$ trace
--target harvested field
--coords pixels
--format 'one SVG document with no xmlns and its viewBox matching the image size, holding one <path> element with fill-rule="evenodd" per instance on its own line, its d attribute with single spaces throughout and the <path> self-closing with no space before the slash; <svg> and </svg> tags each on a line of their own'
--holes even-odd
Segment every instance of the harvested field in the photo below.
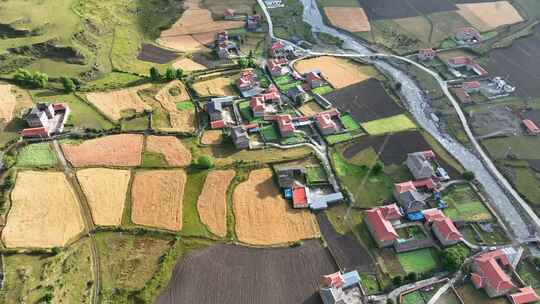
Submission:
<svg viewBox="0 0 540 304">
<path fill-rule="evenodd" d="M 132 213 L 131 218 L 134 224 L 177 231 L 182 228 L 182 204 L 185 184 L 187 179 L 186 174 L 183 170 L 161 170 L 159 171 L 145 171 L 137 172 L 134 178 L 131 195 L 132 203 Z"/>
<path fill-rule="evenodd" d="M 349 60 L 345 59 L 327 56 L 322 56 L 298 61 L 295 65 L 295 69 L 302 74 L 314 70 L 320 70 L 324 78 L 336 89 L 343 88 L 348 86 L 365 80 L 378 74 L 378 71 L 372 67 L 360 66 Z"/>
<path fill-rule="evenodd" d="M 517 23 L 523 21 L 523 19 L 515 8 L 507 1 L 494 1 L 492 2 L 471 3 L 457 4 L 459 14 L 463 17 L 476 28 L 481 31 L 487 31 L 492 30 L 500 26 Z"/>
<path fill-rule="evenodd" d="M 91 210 L 93 222 L 97 225 L 120 225 L 124 208 L 127 193 L 131 174 L 129 170 L 118 170 L 102 168 L 91 168 L 77 171 L 76 175 L 79 182 L 86 197 Z"/>
<path fill-rule="evenodd" d="M 189 165 L 191 162 L 191 153 L 183 144 L 178 138 L 171 136 L 147 136 L 146 148 L 149 152 L 158 153 L 164 155 L 165 159 L 170 166 L 180 167 Z"/>
<path fill-rule="evenodd" d="M 221 237 L 225 237 L 227 232 L 227 191 L 228 187 L 235 175 L 235 170 L 226 170 L 224 171 L 211 171 L 206 178 L 203 189 L 198 199 L 197 205 L 197 209 L 202 222 L 206 225 L 211 232 Z"/>
<path fill-rule="evenodd" d="M 217 145 L 221 143 L 223 139 L 222 131 L 216 130 L 211 130 L 209 131 L 205 131 L 203 134 L 201 139 L 201 143 L 205 145 Z"/>
<path fill-rule="evenodd" d="M 183 83 L 178 80 L 174 80 L 159 90 L 155 97 L 156 100 L 160 102 L 161 106 L 169 113 L 169 120 L 171 127 L 169 128 L 161 128 L 161 130 L 191 133 L 195 132 L 196 128 L 196 118 L 195 109 L 192 108 L 181 111 L 177 108 L 177 103 L 188 101 L 191 99 Z"/>
<path fill-rule="evenodd" d="M 317 114 L 325 111 L 324 109 L 315 102 L 310 102 L 306 103 L 297 109 L 302 113 L 302 114 L 309 117 L 309 116 L 313 116 Z"/>
<path fill-rule="evenodd" d="M 84 227 L 83 221 L 75 194 L 62 172 L 48 172 L 24 171 L 17 174 L 15 187 L 11 194 L 12 206 L 9 212 L 6 225 L 2 232 L 2 239 L 7 247 L 30 247 L 49 248 L 64 245 L 82 231 Z"/>
<path fill-rule="evenodd" d="M 115 166 L 119 167 L 136 166 L 140 165 L 143 142 L 143 136 L 134 134 L 119 134 L 88 140 L 81 143 L 63 143 L 62 148 L 68 161 L 75 167 L 102 166 Z"/>
<path fill-rule="evenodd" d="M 184 71 L 190 72 L 195 71 L 204 70 L 207 68 L 206 67 L 188 58 L 183 58 L 173 63 L 173 67 L 176 69 L 181 69 Z"/>
<path fill-rule="evenodd" d="M 371 258 L 367 251 L 356 239 L 354 235 L 350 232 L 345 235 L 338 234 L 324 213 L 317 214 L 317 218 L 322 234 L 341 269 L 357 270 L 360 272 L 374 272 L 375 268 L 375 263 Z"/>
<path fill-rule="evenodd" d="M 264 304 L 287 303 L 320 304 L 321 300 L 318 292 L 318 283 L 321 275 L 332 273 L 338 270 L 327 250 L 317 240 L 311 240 L 298 247 L 292 248 L 273 248 L 265 249 L 249 248 L 235 245 L 219 244 L 191 253 L 178 263 L 168 286 L 157 298 L 156 304 L 173 304 L 188 303 L 209 304 L 213 303 L 234 304 L 247 304 L 255 303 Z M 206 292 L 200 292 L 201 286 L 205 286 Z"/>
<path fill-rule="evenodd" d="M 326 98 L 341 110 L 349 112 L 354 119 L 358 122 L 365 122 L 397 115 L 405 112 L 386 91 L 381 82 L 374 78 L 373 78 L 348 86 L 325 95 L 323 96 Z"/>
<path fill-rule="evenodd" d="M 155 42 L 161 45 L 168 48 L 176 50 L 180 52 L 191 52 L 206 51 L 210 50 L 200 43 L 190 35 L 183 35 L 179 36 L 164 37 L 160 38 Z"/>
<path fill-rule="evenodd" d="M 400 18 L 414 17 L 439 12 L 456 10 L 455 4 L 447 0 L 410 0 L 406 1 L 386 0 L 359 0 L 360 5 L 364 8 L 369 17 L 370 20 L 399 19 Z"/>
<path fill-rule="evenodd" d="M 333 26 L 347 31 L 354 32 L 367 32 L 371 31 L 371 27 L 367 16 L 364 11 L 362 7 L 324 7 L 324 11 Z"/>
<path fill-rule="evenodd" d="M 248 181 L 239 184 L 236 188 L 233 195 L 236 228 L 236 232 L 239 240 L 246 243 L 258 245 L 268 245 L 288 243 L 303 239 L 318 237 L 319 233 L 317 225 L 314 217 L 308 210 L 295 210 L 290 207 L 288 202 L 283 199 L 277 187 L 274 183 L 271 169 L 261 169 L 250 172 Z"/>
<path fill-rule="evenodd" d="M 165 49 L 159 47 L 152 44 L 142 43 L 140 51 L 137 58 L 140 60 L 160 64 L 164 64 L 176 59 L 179 55 L 175 52 Z"/>
<path fill-rule="evenodd" d="M 540 86 L 537 85 L 540 81 L 540 56 L 537 56 L 538 49 L 540 48 L 540 25 L 537 25 L 534 30 L 534 34 L 526 37 L 515 40 L 510 47 L 494 49 L 490 53 L 490 60 L 487 68 L 491 75 L 505 75 L 512 84 L 517 86 L 515 94 L 520 97 L 527 98 L 535 98 L 540 97 Z"/>
<path fill-rule="evenodd" d="M 220 77 L 212 79 L 198 82 L 193 84 L 193 88 L 199 96 L 203 97 L 210 96 L 229 96 L 236 95 L 232 87 L 232 79 L 227 77 Z"/>
<path fill-rule="evenodd" d="M 399 165 L 405 162 L 408 153 L 433 149 L 419 131 L 406 131 L 402 132 L 380 136 L 375 136 L 363 137 L 351 143 L 347 144 L 343 150 L 343 155 L 347 160 L 351 160 L 358 154 L 366 149 L 373 148 L 375 152 L 379 154 L 379 158 L 386 166 L 395 165 Z M 438 152 L 434 150 L 438 157 L 438 160 L 447 171 L 452 178 L 456 178 L 460 176 L 459 172 L 445 161 Z"/>
<path fill-rule="evenodd" d="M 90 93 L 86 94 L 87 100 L 92 104 L 104 115 L 108 118 L 114 121 L 120 120 L 123 116 L 123 112 L 128 111 L 134 111 L 137 113 L 141 113 L 145 110 L 150 110 L 151 108 L 143 102 L 137 92 L 151 87 L 151 85 L 142 85 L 140 86 L 115 91 Z"/>
<path fill-rule="evenodd" d="M 379 135 L 381 134 L 398 132 L 416 128 L 416 125 L 404 114 L 400 114 L 393 116 L 379 119 L 367 122 L 361 124 L 362 128 L 370 135 Z"/>
<path fill-rule="evenodd" d="M 16 104 L 17 104 L 16 96 L 12 93 L 12 86 L 7 84 L 0 84 L 0 122 L 5 121 L 3 122 L 8 122 L 12 120 Z"/>
</svg>

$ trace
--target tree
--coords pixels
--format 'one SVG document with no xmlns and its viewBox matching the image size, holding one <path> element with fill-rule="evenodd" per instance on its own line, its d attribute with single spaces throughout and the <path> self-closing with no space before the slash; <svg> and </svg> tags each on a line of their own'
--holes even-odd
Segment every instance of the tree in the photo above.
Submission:
<svg viewBox="0 0 540 304">
<path fill-rule="evenodd" d="M 471 181 L 475 179 L 475 175 L 474 172 L 468 171 L 464 171 L 462 175 L 463 179 L 468 180 L 466 181 Z"/>
<path fill-rule="evenodd" d="M 465 261 L 468 256 L 468 250 L 461 246 L 455 246 L 449 248 L 444 251 L 442 257 L 443 267 L 449 271 L 454 271 L 458 270 Z"/>
<path fill-rule="evenodd" d="M 412 273 L 408 273 L 406 277 L 406 280 L 410 282 L 414 282 L 418 280 L 418 274 L 415 272 L 410 272 Z"/>
<path fill-rule="evenodd" d="M 43 88 L 47 87 L 48 83 L 48 75 L 44 73 L 40 72 L 37 72 L 33 73 L 25 69 L 18 69 L 15 73 L 14 75 L 14 79 L 18 82 L 24 85 L 31 86 L 39 88 Z"/>
<path fill-rule="evenodd" d="M 390 298 L 388 298 L 386 303 L 389 304 L 394 304 L 394 301 Z"/>
<path fill-rule="evenodd" d="M 241 57 L 238 61 L 238 65 L 243 69 L 248 67 L 249 65 L 249 60 L 244 57 Z"/>
<path fill-rule="evenodd" d="M 182 79 L 184 75 L 184 71 L 181 69 L 176 69 L 176 79 L 180 80 Z"/>
<path fill-rule="evenodd" d="M 47 74 L 39 72 L 35 72 L 33 75 L 33 80 L 32 78 L 33 85 L 39 88 L 46 88 L 48 84 L 49 79 Z"/>
<path fill-rule="evenodd" d="M 17 69 L 14 75 L 14 79 L 19 82 L 24 84 L 28 84 L 32 81 L 33 77 L 31 72 L 25 69 L 20 69 Z"/>
<path fill-rule="evenodd" d="M 398 275 L 399 276 L 397 276 L 393 278 L 392 279 L 392 283 L 396 286 L 398 286 L 402 284 L 403 280 L 403 278 L 402 277 Z"/>
<path fill-rule="evenodd" d="M 372 168 L 372 173 L 375 174 L 375 175 L 381 173 L 384 168 L 384 164 L 382 162 L 378 161 L 377 161 Z"/>
<path fill-rule="evenodd" d="M 60 78 L 62 79 L 61 80 L 62 84 L 66 93 L 69 93 L 74 92 L 76 87 L 75 84 L 72 79 L 64 76 Z"/>
<path fill-rule="evenodd" d="M 202 168 L 208 169 L 213 167 L 214 165 L 214 161 L 211 156 L 206 155 L 202 155 L 198 157 L 197 161 L 197 165 Z"/>
<path fill-rule="evenodd" d="M 395 85 L 395 89 L 396 91 L 400 91 L 402 87 L 402 83 L 400 82 L 396 82 Z"/>
<path fill-rule="evenodd" d="M 176 71 L 172 68 L 168 67 L 170 68 L 167 68 L 165 75 L 166 80 L 171 81 L 175 79 L 176 79 Z"/>
<path fill-rule="evenodd" d="M 159 70 L 156 67 L 152 67 L 150 70 L 150 77 L 152 81 L 158 81 L 162 78 L 161 77 Z"/>
</svg>

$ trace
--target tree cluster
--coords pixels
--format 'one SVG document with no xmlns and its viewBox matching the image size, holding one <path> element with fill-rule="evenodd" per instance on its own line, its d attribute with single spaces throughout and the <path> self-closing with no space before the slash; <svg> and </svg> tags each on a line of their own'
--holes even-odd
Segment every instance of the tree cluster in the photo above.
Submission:
<svg viewBox="0 0 540 304">
<path fill-rule="evenodd" d="M 150 68 L 150 79 L 153 81 L 159 81 L 164 80 L 171 81 L 176 79 L 180 80 L 183 79 L 184 75 L 184 71 L 181 69 L 167 68 L 164 75 L 161 75 L 160 71 L 155 67 Z"/>
<path fill-rule="evenodd" d="M 14 75 L 14 79 L 22 85 L 29 86 L 37 88 L 46 88 L 48 84 L 49 78 L 47 74 L 40 72 L 32 72 L 28 70 L 24 69 L 18 69 Z"/>
</svg>

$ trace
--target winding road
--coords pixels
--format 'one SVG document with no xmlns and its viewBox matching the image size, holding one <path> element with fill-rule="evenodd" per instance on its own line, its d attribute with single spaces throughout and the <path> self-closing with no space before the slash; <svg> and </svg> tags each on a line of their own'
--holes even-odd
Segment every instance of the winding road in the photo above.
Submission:
<svg viewBox="0 0 540 304">
<path fill-rule="evenodd" d="M 528 242 L 540 229 L 540 220 L 527 204 L 498 170 L 473 135 L 462 109 L 449 91 L 447 83 L 435 72 L 407 58 L 394 55 L 376 53 L 360 43 L 357 39 L 324 24 L 321 14 L 315 0 L 300 0 L 304 6 L 303 17 L 304 21 L 310 24 L 314 31 L 323 32 L 339 38 L 343 41 L 343 49 L 348 52 L 314 52 L 303 49 L 290 42 L 274 36 L 272 19 L 262 0 L 257 0 L 265 15 L 269 26 L 268 32 L 271 38 L 294 46 L 307 56 L 320 56 L 324 55 L 337 57 L 362 58 L 375 65 L 380 69 L 384 71 L 396 81 L 402 83 L 401 94 L 409 111 L 415 118 L 421 127 L 426 130 L 457 159 L 463 164 L 466 169 L 474 172 L 478 181 L 484 188 L 489 198 L 489 203 L 498 213 L 518 243 Z M 414 80 L 405 73 L 387 62 L 390 58 L 414 65 L 426 72 L 436 79 L 444 93 L 451 102 L 473 146 L 475 154 L 462 145 L 449 135 L 440 130 L 429 114 L 433 112 L 423 93 Z"/>
</svg>

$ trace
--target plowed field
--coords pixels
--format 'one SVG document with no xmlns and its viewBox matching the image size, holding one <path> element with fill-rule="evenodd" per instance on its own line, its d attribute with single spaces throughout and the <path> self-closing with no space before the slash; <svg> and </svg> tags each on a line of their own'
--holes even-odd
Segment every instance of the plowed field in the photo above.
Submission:
<svg viewBox="0 0 540 304">
<path fill-rule="evenodd" d="M 206 69 L 206 67 L 188 58 L 183 58 L 173 63 L 173 67 L 176 69 L 181 69 L 188 72 L 202 70 Z"/>
<path fill-rule="evenodd" d="M 151 152 L 163 154 L 168 164 L 175 167 L 186 166 L 191 163 L 191 155 L 190 151 L 186 148 L 180 140 L 175 137 L 171 136 L 149 136 L 147 138 L 146 149 Z"/>
<path fill-rule="evenodd" d="M 185 183 L 187 178 L 185 172 L 181 170 L 163 170 L 159 171 L 147 171 L 137 172 L 134 178 L 131 195 L 132 203 L 132 221 L 136 224 L 153 227 L 177 231 L 182 228 L 182 203 Z"/>
<path fill-rule="evenodd" d="M 361 7 L 325 7 L 324 11 L 333 26 L 352 32 L 367 32 L 371 31 L 371 27 L 369 21 L 365 12 Z"/>
<path fill-rule="evenodd" d="M 500 26 L 504 25 L 517 23 L 523 21 L 523 19 L 515 8 L 507 1 L 496 1 L 492 2 L 472 3 L 457 4 L 458 8 L 459 8 L 458 13 L 480 31 L 487 31 L 492 30 Z"/>
<path fill-rule="evenodd" d="M 55 172 L 22 171 L 18 173 L 15 187 L 11 194 L 12 206 L 9 212 L 6 225 L 2 232 L 2 239 L 7 247 L 33 247 L 48 248 L 58 246 L 63 246 L 83 230 L 84 225 L 76 197 L 63 173 Z"/>
<path fill-rule="evenodd" d="M 269 169 L 259 169 L 251 172 L 247 181 L 240 184 L 236 187 L 233 197 L 236 226 L 236 232 L 239 240 L 246 243 L 260 245 L 264 245 L 281 244 L 298 240 L 319 237 L 319 231 L 314 217 L 308 210 L 294 210 L 282 197 L 272 178 L 272 171 Z"/>
<path fill-rule="evenodd" d="M 116 166 L 120 167 L 131 166 L 140 166 L 143 141 L 143 135 L 127 134 L 120 134 L 103 137 L 85 141 L 79 144 L 68 143 L 62 144 L 62 148 L 65 153 L 67 159 L 74 167 L 99 166 Z"/>
<path fill-rule="evenodd" d="M 114 91 L 104 92 L 88 93 L 86 96 L 88 101 L 96 107 L 102 113 L 108 118 L 112 120 L 117 121 L 122 118 L 122 113 L 125 111 L 134 111 L 137 113 L 141 113 L 146 109 L 151 109 L 151 107 L 145 104 L 139 96 L 137 92 L 150 87 L 152 85 L 143 85 L 136 87 Z"/>
<path fill-rule="evenodd" d="M 201 141 L 202 144 L 207 145 L 213 145 L 220 144 L 222 141 L 222 132 L 218 130 L 211 130 L 209 131 L 205 131 L 202 136 Z"/>
<path fill-rule="evenodd" d="M 77 175 L 78 180 L 89 203 L 94 223 L 98 225 L 120 225 L 130 178 L 130 171 L 126 170 L 119 170 L 100 168 L 78 170 Z"/>
<path fill-rule="evenodd" d="M 207 175 L 203 189 L 198 199 L 197 208 L 202 221 L 209 229 L 213 233 L 219 236 L 224 237 L 227 231 L 227 202 L 226 200 L 228 187 L 235 175 L 235 170 L 227 170 L 225 171 L 212 171 Z"/>
<path fill-rule="evenodd" d="M 11 89 L 13 86 L 5 84 L 0 84 L 0 122 L 5 121 L 3 122 L 8 122 L 12 119 L 16 104 L 16 98 Z"/>
</svg>

